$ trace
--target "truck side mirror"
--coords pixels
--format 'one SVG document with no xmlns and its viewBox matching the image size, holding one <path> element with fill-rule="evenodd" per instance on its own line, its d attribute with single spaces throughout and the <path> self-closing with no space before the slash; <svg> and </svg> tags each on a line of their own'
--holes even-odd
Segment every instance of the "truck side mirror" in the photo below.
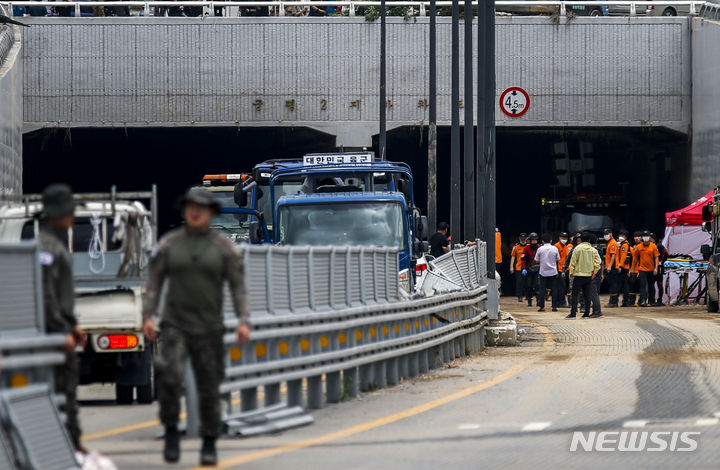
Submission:
<svg viewBox="0 0 720 470">
<path fill-rule="evenodd" d="M 701 248 L 701 252 L 704 260 L 706 260 L 706 261 L 710 259 L 712 253 L 712 249 L 710 245 L 702 245 Z"/>
<path fill-rule="evenodd" d="M 420 216 L 417 221 L 416 232 L 418 237 L 422 239 L 427 239 L 429 236 L 429 230 L 427 218 L 426 216 Z"/>
<path fill-rule="evenodd" d="M 246 207 L 247 203 L 247 193 L 244 189 L 242 183 L 237 183 L 234 187 L 234 200 L 235 204 L 239 207 Z"/>
<path fill-rule="evenodd" d="M 428 251 L 429 251 L 429 243 L 426 241 L 422 241 L 419 240 L 415 241 L 415 253 L 419 253 L 417 254 L 424 253 Z"/>
<path fill-rule="evenodd" d="M 713 206 L 711 205 L 705 205 L 703 206 L 702 207 L 702 220 L 705 221 L 711 221 L 712 219 L 712 210 Z"/>
<path fill-rule="evenodd" d="M 712 226 L 711 222 L 703 222 L 701 226 L 703 231 L 706 232 L 710 233 L 712 230 Z"/>
</svg>

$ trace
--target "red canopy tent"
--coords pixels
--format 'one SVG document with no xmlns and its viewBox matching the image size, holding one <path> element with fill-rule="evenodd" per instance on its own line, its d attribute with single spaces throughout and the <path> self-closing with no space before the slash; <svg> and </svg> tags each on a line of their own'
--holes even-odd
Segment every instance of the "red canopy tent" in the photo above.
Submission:
<svg viewBox="0 0 720 470">
<path fill-rule="evenodd" d="M 713 199 L 714 191 L 710 191 L 707 195 L 697 200 L 684 208 L 666 213 L 666 228 L 663 243 L 671 255 L 676 254 L 688 255 L 697 260 L 703 259 L 700 248 L 703 244 L 710 244 L 710 235 L 702 230 L 702 207 Z M 665 300 L 675 299 L 680 290 L 680 277 L 666 273 L 666 285 Z M 693 273 L 688 275 L 688 282 L 692 283 L 698 275 Z"/>
<path fill-rule="evenodd" d="M 703 221 L 702 218 L 702 207 L 712 200 L 714 195 L 714 189 L 705 196 L 697 200 L 691 204 L 681 209 L 666 213 L 666 226 L 669 227 L 682 225 L 701 226 Z"/>
</svg>

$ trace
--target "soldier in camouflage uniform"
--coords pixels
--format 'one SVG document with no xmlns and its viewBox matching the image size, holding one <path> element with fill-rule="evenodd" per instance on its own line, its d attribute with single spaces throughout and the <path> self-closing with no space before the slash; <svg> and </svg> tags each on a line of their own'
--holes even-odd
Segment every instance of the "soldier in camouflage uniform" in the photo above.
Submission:
<svg viewBox="0 0 720 470">
<path fill-rule="evenodd" d="M 74 224 L 74 203 L 72 191 L 66 184 L 54 184 L 47 187 L 42 196 L 43 208 L 42 214 L 44 221 L 39 235 L 40 255 L 42 270 L 46 331 L 50 333 L 66 333 L 66 341 L 63 348 L 66 354 L 66 362 L 54 369 L 55 391 L 66 396 L 66 402 L 63 410 L 67 416 L 66 425 L 72 441 L 76 449 L 85 452 L 80 443 L 81 432 L 78 420 L 78 408 L 76 394 L 79 376 L 78 361 L 75 351 L 76 345 L 85 346 L 86 336 L 79 327 L 74 312 L 74 290 L 72 258 L 68 250 L 68 231 Z"/>
<path fill-rule="evenodd" d="M 177 462 L 180 458 L 178 424 L 186 358 L 189 357 L 195 375 L 200 404 L 201 432 L 203 439 L 201 465 L 215 465 L 217 460 L 215 441 L 221 430 L 219 386 L 224 377 L 223 348 L 223 287 L 226 280 L 229 284 L 235 311 L 240 320 L 237 330 L 238 342 L 243 343 L 249 338 L 248 313 L 243 268 L 233 243 L 218 232 L 210 229 L 211 219 L 221 208 L 210 191 L 197 187 L 189 190 L 181 201 L 186 225 L 165 235 L 159 242 L 151 260 L 149 278 L 145 287 L 143 300 L 144 334 L 153 342 L 157 334 L 152 318 L 158 306 L 160 295 L 164 282 L 168 282 L 165 306 L 161 316 L 162 344 L 161 355 L 156 364 L 159 379 L 158 388 L 160 407 L 160 418 L 166 429 L 164 457 L 167 462 Z"/>
</svg>

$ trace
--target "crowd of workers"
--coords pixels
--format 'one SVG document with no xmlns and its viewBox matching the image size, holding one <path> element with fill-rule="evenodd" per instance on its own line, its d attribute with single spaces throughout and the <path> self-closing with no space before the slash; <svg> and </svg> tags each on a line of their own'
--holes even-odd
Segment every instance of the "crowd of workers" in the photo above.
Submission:
<svg viewBox="0 0 720 470">
<path fill-rule="evenodd" d="M 577 233 L 570 237 L 568 233 L 560 233 L 555 243 L 551 234 L 543 234 L 540 238 L 536 233 L 520 234 L 518 242 L 511 251 L 510 272 L 515 278 L 516 294 L 519 302 L 527 301 L 530 307 L 534 296 L 539 311 L 545 311 L 545 300 L 550 293 L 552 312 L 561 308 L 571 308 L 568 318 L 576 317 L 580 302 L 584 311 L 583 318 L 596 318 L 602 316 L 599 293 L 603 282 L 607 283 L 610 299 L 606 307 L 631 307 L 637 304 L 641 307 L 662 305 L 663 289 L 663 264 L 669 254 L 653 232 L 645 231 L 635 231 L 631 241 L 629 230 L 618 230 L 616 239 L 613 229 L 607 227 L 603 232 L 604 243 L 598 244 L 598 237 L 590 232 Z"/>
</svg>

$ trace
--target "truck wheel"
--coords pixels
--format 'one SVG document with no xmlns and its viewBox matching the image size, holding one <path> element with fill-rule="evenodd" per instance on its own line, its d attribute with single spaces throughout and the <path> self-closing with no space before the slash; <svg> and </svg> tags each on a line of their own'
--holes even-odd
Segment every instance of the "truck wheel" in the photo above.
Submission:
<svg viewBox="0 0 720 470">
<path fill-rule="evenodd" d="M 145 385 L 136 385 L 138 403 L 143 404 L 151 404 L 154 399 L 152 382 Z"/>
<path fill-rule="evenodd" d="M 720 307 L 718 301 L 713 301 L 709 299 L 708 298 L 707 305 L 707 311 L 711 313 L 718 313 Z"/>
<path fill-rule="evenodd" d="M 127 405 L 132 404 L 133 400 L 133 396 L 134 388 L 132 385 L 124 385 L 116 384 L 116 400 L 117 404 L 123 405 Z"/>
</svg>

